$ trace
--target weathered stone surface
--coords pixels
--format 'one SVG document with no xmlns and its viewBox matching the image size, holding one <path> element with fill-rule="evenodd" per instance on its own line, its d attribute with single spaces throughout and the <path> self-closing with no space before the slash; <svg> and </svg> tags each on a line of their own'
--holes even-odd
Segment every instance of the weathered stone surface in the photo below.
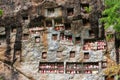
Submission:
<svg viewBox="0 0 120 80">
<path fill-rule="evenodd" d="M 0 27 L 0 35 L 5 35 L 5 27 Z"/>
<path fill-rule="evenodd" d="M 0 74 L 3 74 L 4 72 L 4 63 L 0 61 Z"/>
<path fill-rule="evenodd" d="M 10 0 L 14 2 L 8 4 L 8 2 L 7 1 L 5 5 L 0 6 L 4 11 L 3 19 L 5 18 L 4 23 L 5 21 L 6 26 L 10 27 L 6 27 L 9 32 L 7 36 L 7 46 L 8 51 L 12 53 L 12 58 L 13 56 L 14 51 L 15 53 L 14 46 L 15 40 L 19 40 L 19 38 L 15 38 L 21 33 L 19 32 L 12 33 L 10 32 L 12 23 L 15 23 L 16 28 L 21 28 L 20 25 L 21 23 L 22 27 L 21 36 L 23 36 L 23 34 L 29 34 L 28 40 L 26 41 L 21 41 L 22 43 L 22 52 L 21 50 L 22 61 L 23 62 L 19 63 L 18 58 L 14 66 L 16 67 L 25 74 L 30 76 L 34 78 L 33 80 L 102 80 L 102 76 L 103 74 L 66 74 L 67 73 L 61 74 L 40 74 L 38 70 L 39 70 L 39 62 L 93 62 L 102 61 L 104 58 L 104 52 L 100 51 L 90 51 L 90 58 L 88 59 L 84 59 L 84 51 L 82 50 L 83 44 L 83 40 L 90 37 L 89 30 L 92 28 L 94 31 L 97 38 L 97 33 L 98 33 L 96 29 L 98 28 L 97 24 L 99 17 L 97 16 L 101 15 L 98 13 L 101 8 L 102 3 L 100 3 L 100 0 L 82 0 L 82 2 L 80 2 L 80 0 L 34 0 L 24 0 L 26 1 L 20 0 Z M 53 19 L 57 19 L 60 17 L 53 16 L 49 18 L 44 17 L 45 13 L 44 11 L 45 11 L 49 8 L 58 8 L 56 7 L 61 7 L 63 11 L 61 16 L 63 25 L 66 23 L 71 23 L 71 30 L 64 30 L 64 34 L 67 35 L 72 35 L 72 40 L 68 40 L 68 38 L 66 38 L 62 40 L 60 39 L 60 35 L 61 31 L 57 31 L 54 29 L 56 20 Z M 80 6 L 85 3 L 89 3 L 91 8 L 95 9 L 90 12 L 90 14 L 86 14 L 81 12 L 81 8 Z M 44 26 L 45 29 L 42 31 L 41 29 L 40 31 L 36 29 L 36 31 L 33 30 L 33 33 L 29 32 L 30 27 L 42 27 L 40 26 Z M 19 73 L 19 77 L 18 75 L 19 80 L 29 80 L 26 76 Z M 4 74 L 10 78 L 11 78 L 11 70 L 7 69 L 5 69 L 6 74 Z M 82 38 L 80 43 L 76 44 L 75 43 L 75 37 L 80 37 Z M 73 9 L 72 11 L 73 15 L 69 17 L 67 12 L 69 12 L 68 8 Z M 47 58 L 45 59 L 42 58 L 42 52 L 45 52 L 43 51 L 47 52 Z M 40 24 L 39 26 L 36 26 L 36 23 L 31 26 L 28 24 L 32 24 L 32 20 L 34 20 Z M 70 58 L 70 51 L 75 51 L 75 57 Z M 83 23 L 83 18 L 85 19 L 89 19 L 91 20 L 89 21 L 93 23 Z M 52 26 L 50 29 L 47 25 L 47 20 L 52 22 Z M 23 14 L 28 14 L 28 18 L 27 20 L 23 20 Z M 40 42 L 35 42 L 35 36 L 40 37 Z M 53 40 L 53 36 L 51 35 L 56 34 L 58 35 L 56 40 Z M 115 57 L 114 53 L 114 49 L 111 53 L 111 58 Z M 113 50 L 111 49 L 115 46 L 111 46 L 114 44 L 111 44 L 109 49 Z M 5 50 L 1 51 L 0 52 L 3 55 L 4 52 L 5 54 Z M 10 43 L 9 42 L 9 36 L 10 38 Z M 6 18 L 7 19 L 9 20 L 7 22 Z M 10 45 L 10 49 L 9 46 L 9 44 Z M 2 49 L 1 46 L 0 49 Z M 96 9 L 93 8 L 98 8 Z M 4 31 L 6 30 L 1 30 Z"/>
</svg>

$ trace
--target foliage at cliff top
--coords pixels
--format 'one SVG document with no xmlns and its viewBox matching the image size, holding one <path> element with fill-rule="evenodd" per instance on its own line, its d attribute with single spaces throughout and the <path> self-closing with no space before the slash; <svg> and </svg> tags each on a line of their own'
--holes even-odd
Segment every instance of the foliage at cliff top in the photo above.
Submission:
<svg viewBox="0 0 120 80">
<path fill-rule="evenodd" d="M 0 17 L 3 13 L 3 10 L 0 9 Z"/>
<path fill-rule="evenodd" d="M 102 20 L 100 21 L 105 23 L 105 29 L 111 26 L 112 24 L 114 27 L 115 31 L 120 32 L 120 0 L 105 0 L 105 9 L 102 14 L 105 16 L 99 20 Z"/>
</svg>

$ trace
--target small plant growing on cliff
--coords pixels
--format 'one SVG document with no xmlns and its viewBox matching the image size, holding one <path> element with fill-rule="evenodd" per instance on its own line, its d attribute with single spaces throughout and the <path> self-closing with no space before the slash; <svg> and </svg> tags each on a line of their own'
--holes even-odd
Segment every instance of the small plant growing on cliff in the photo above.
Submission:
<svg viewBox="0 0 120 80">
<path fill-rule="evenodd" d="M 0 9 L 0 16 L 3 15 L 3 10 Z"/>
<path fill-rule="evenodd" d="M 108 41 L 113 38 L 113 34 L 107 34 L 106 39 Z"/>
<path fill-rule="evenodd" d="M 88 13 L 93 9 L 91 7 L 85 7 L 86 12 Z"/>
</svg>

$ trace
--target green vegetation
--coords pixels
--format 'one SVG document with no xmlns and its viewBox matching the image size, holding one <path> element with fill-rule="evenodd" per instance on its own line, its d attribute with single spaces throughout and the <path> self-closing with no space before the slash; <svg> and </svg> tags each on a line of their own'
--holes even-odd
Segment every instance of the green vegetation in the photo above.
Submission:
<svg viewBox="0 0 120 80">
<path fill-rule="evenodd" d="M 0 75 L 0 80 L 4 80 L 3 79 Z"/>
<path fill-rule="evenodd" d="M 0 9 L 0 17 L 3 13 L 3 10 Z"/>
<path fill-rule="evenodd" d="M 106 37 L 107 42 L 108 41 L 113 38 L 113 34 L 107 34 Z"/>
<path fill-rule="evenodd" d="M 113 27 L 116 32 L 120 32 L 120 0 L 105 0 L 105 9 L 102 14 L 103 16 L 104 17 L 99 20 L 104 23 L 105 29 L 109 28 L 110 26 L 114 26 Z M 120 70 L 120 65 L 118 64 L 117 57 L 116 59 L 117 63 L 116 61 L 117 64 L 113 66 L 111 66 L 105 70 L 105 74 L 110 76 L 115 75 L 117 75 L 117 80 L 118 80 L 118 79 L 120 76 L 119 74 Z M 111 37 L 112 39 L 112 35 L 110 34 L 106 36 L 106 38 L 108 41 Z M 116 38 L 120 38 L 120 36 L 118 33 L 116 37 Z M 116 56 L 119 57 L 119 52 L 117 53 L 116 51 Z M 118 49 L 117 47 L 116 50 Z"/>
<path fill-rule="evenodd" d="M 102 14 L 106 17 L 101 18 L 101 22 L 104 22 L 105 24 L 105 29 L 111 26 L 112 24 L 114 27 L 115 31 L 120 32 L 120 0 L 105 0 L 105 5 L 106 9 L 104 10 Z"/>
<path fill-rule="evenodd" d="M 120 78 L 120 75 L 116 75 L 117 79 L 116 77 L 117 80 Z"/>
<path fill-rule="evenodd" d="M 87 12 L 88 13 L 93 9 L 90 7 L 85 7 L 85 9 Z"/>
</svg>

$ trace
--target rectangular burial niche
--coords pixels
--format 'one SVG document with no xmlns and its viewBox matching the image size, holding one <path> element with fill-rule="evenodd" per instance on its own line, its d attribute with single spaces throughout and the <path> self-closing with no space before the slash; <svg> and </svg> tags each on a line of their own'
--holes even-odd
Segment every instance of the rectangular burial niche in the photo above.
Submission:
<svg viewBox="0 0 120 80">
<path fill-rule="evenodd" d="M 11 28 L 11 32 L 14 33 L 16 33 L 17 29 L 17 27 L 16 26 L 12 26 Z"/>
<path fill-rule="evenodd" d="M 47 52 L 42 52 L 42 59 L 47 59 Z"/>
<path fill-rule="evenodd" d="M 55 8 L 48 8 L 47 11 L 48 15 L 49 15 L 53 14 L 55 10 L 53 9 Z"/>
<path fill-rule="evenodd" d="M 28 14 L 23 14 L 22 17 L 23 20 L 28 20 Z"/>
<path fill-rule="evenodd" d="M 97 62 L 84 62 L 83 65 L 83 72 L 86 74 L 94 74 L 98 73 L 99 69 L 99 63 Z"/>
<path fill-rule="evenodd" d="M 57 38 L 58 34 L 52 34 L 52 40 L 57 40 Z"/>
<path fill-rule="evenodd" d="M 105 80 L 115 80 L 115 76 L 110 76 L 112 77 L 106 76 L 105 75 Z"/>
<path fill-rule="evenodd" d="M 64 33 L 61 32 L 60 35 L 60 40 L 64 40 Z"/>
<path fill-rule="evenodd" d="M 63 24 L 62 23 L 62 18 L 59 18 L 55 19 L 55 25 Z"/>
<path fill-rule="evenodd" d="M 94 31 L 93 30 L 89 30 L 89 37 L 90 37 L 94 38 L 95 36 Z"/>
<path fill-rule="evenodd" d="M 46 27 L 52 27 L 52 20 L 47 20 L 46 23 Z"/>
<path fill-rule="evenodd" d="M 35 38 L 35 42 L 38 43 L 40 42 L 40 36 L 36 36 Z"/>
<path fill-rule="evenodd" d="M 74 8 L 67 8 L 67 16 L 73 16 L 74 14 Z"/>
<path fill-rule="evenodd" d="M 83 64 L 79 62 L 66 62 L 66 71 L 64 71 L 68 74 L 81 74 L 83 71 Z"/>
<path fill-rule="evenodd" d="M 101 64 L 102 68 L 107 68 L 107 61 L 102 61 L 102 66 Z"/>
<path fill-rule="evenodd" d="M 28 40 L 29 36 L 29 34 L 23 34 L 23 40 Z"/>
<path fill-rule="evenodd" d="M 84 52 L 84 59 L 89 59 L 90 55 L 89 56 L 89 52 Z"/>
<path fill-rule="evenodd" d="M 75 37 L 75 44 L 79 44 L 81 40 L 81 37 Z"/>
<path fill-rule="evenodd" d="M 87 8 L 89 8 L 89 3 L 82 3 L 80 4 L 81 10 L 82 11 L 80 12 L 87 13 L 86 7 Z"/>
<path fill-rule="evenodd" d="M 72 24 L 68 23 L 63 24 L 65 25 L 65 30 L 71 30 L 71 25 Z"/>
<path fill-rule="evenodd" d="M 62 62 L 40 62 L 39 65 L 39 72 L 42 74 L 63 74 L 64 72 L 64 63 Z"/>
<path fill-rule="evenodd" d="M 65 40 L 70 41 L 72 41 L 72 35 L 65 35 Z"/>
<path fill-rule="evenodd" d="M 0 45 L 2 45 L 2 43 L 6 42 L 6 35 L 0 35 Z"/>
<path fill-rule="evenodd" d="M 72 58 L 75 58 L 75 51 L 70 51 L 70 56 L 68 57 Z"/>
<path fill-rule="evenodd" d="M 90 23 L 89 19 L 82 19 L 83 21 L 83 26 L 86 26 L 90 24 Z"/>
<path fill-rule="evenodd" d="M 84 45 L 83 49 L 86 50 L 105 50 L 106 48 L 106 43 L 104 39 L 98 38 L 97 39 L 93 38 L 91 39 L 84 39 Z"/>
<path fill-rule="evenodd" d="M 59 19 L 55 19 L 55 29 L 56 31 L 60 30 L 64 30 L 64 24 L 62 22 L 62 18 L 57 18 Z"/>
</svg>

